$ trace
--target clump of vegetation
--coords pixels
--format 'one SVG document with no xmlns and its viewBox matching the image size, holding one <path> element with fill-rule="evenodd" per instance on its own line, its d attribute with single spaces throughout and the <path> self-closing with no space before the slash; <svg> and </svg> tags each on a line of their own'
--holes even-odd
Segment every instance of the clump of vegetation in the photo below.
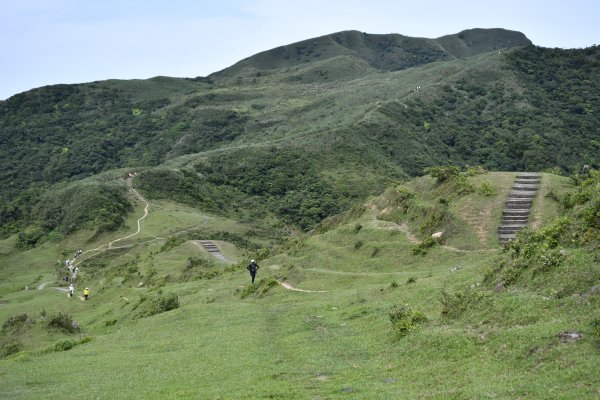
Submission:
<svg viewBox="0 0 600 400">
<path fill-rule="evenodd" d="M 590 322 L 591 336 L 594 340 L 600 343 L 600 318 L 595 318 Z"/>
<path fill-rule="evenodd" d="M 148 297 L 141 297 L 138 305 L 141 306 L 141 310 L 138 314 L 139 318 L 149 317 L 155 315 L 168 311 L 179 308 L 180 305 L 178 296 L 174 293 L 166 293 L 158 292 L 156 295 Z"/>
<path fill-rule="evenodd" d="M 60 340 L 53 345 L 46 349 L 45 350 L 46 353 L 67 351 L 79 345 L 84 344 L 92 340 L 92 336 L 86 336 L 78 340 L 70 339 L 66 339 Z"/>
<path fill-rule="evenodd" d="M 483 195 L 489 197 L 494 196 L 497 194 L 497 190 L 495 186 L 492 182 L 488 181 L 483 181 L 480 185 L 478 189 L 478 192 Z"/>
<path fill-rule="evenodd" d="M 379 247 L 375 247 L 372 249 L 371 256 L 372 257 L 374 257 L 378 255 L 381 250 L 381 248 Z"/>
<path fill-rule="evenodd" d="M 10 317 L 5 321 L 2 327 L 1 333 L 3 334 L 11 332 L 18 332 L 22 330 L 25 325 L 31 322 L 31 318 L 25 313 L 21 313 L 23 314 L 18 314 Z"/>
<path fill-rule="evenodd" d="M 57 330 L 62 331 L 66 333 L 77 333 L 80 329 L 76 322 L 72 318 L 68 313 L 59 312 L 59 314 L 49 315 L 46 323 L 46 328 L 49 330 Z"/>
<path fill-rule="evenodd" d="M 21 341 L 16 338 L 11 338 L 7 340 L 4 337 L 0 342 L 0 358 L 4 358 L 12 355 L 22 351 L 24 347 Z"/>
<path fill-rule="evenodd" d="M 277 279 L 272 278 L 268 278 L 259 280 L 257 284 L 250 285 L 243 290 L 240 294 L 240 298 L 243 299 L 248 297 L 256 293 L 259 298 L 264 296 L 268 293 L 270 289 L 278 285 Z"/>
<path fill-rule="evenodd" d="M 460 176 L 461 171 L 460 167 L 456 166 L 438 166 L 436 167 L 429 167 L 424 170 L 424 173 L 430 175 L 435 178 L 436 178 L 438 183 L 442 183 L 448 181 L 453 178 Z"/>
<path fill-rule="evenodd" d="M 427 321 L 425 314 L 418 310 L 415 310 L 408 305 L 396 305 L 390 310 L 389 315 L 390 321 L 392 324 L 394 332 L 401 337 L 407 335 L 412 331 L 420 324 Z"/>
<path fill-rule="evenodd" d="M 488 172 L 483 166 L 479 165 L 471 167 L 472 166 L 468 166 L 465 172 L 466 175 L 469 176 L 473 176 L 480 175 L 484 174 Z"/>
<path fill-rule="evenodd" d="M 416 283 L 417 279 L 416 277 L 412 276 L 408 278 L 406 282 L 407 284 Z"/>
<path fill-rule="evenodd" d="M 58 352 L 62 351 L 66 351 L 71 349 L 76 346 L 76 342 L 74 340 L 70 339 L 66 339 L 56 342 L 52 348 L 52 351 Z"/>
<path fill-rule="evenodd" d="M 442 291 L 439 299 L 441 303 L 442 307 L 441 315 L 446 318 L 453 319 L 460 317 L 465 312 L 470 309 L 478 307 L 487 304 L 491 296 L 490 292 L 478 289 L 470 288 L 469 289 L 458 291 L 454 293 L 449 293 L 445 291 Z"/>
<path fill-rule="evenodd" d="M 437 244 L 437 240 L 434 238 L 430 236 L 429 236 L 413 247 L 412 251 L 413 255 L 426 255 L 432 247 L 436 244 Z"/>
<path fill-rule="evenodd" d="M 182 281 L 190 281 L 202 279 L 210 279 L 214 277 L 219 276 L 222 272 L 215 269 L 215 264 L 213 260 L 208 258 L 192 256 L 187 259 L 186 265 L 182 273 L 181 278 Z"/>
</svg>

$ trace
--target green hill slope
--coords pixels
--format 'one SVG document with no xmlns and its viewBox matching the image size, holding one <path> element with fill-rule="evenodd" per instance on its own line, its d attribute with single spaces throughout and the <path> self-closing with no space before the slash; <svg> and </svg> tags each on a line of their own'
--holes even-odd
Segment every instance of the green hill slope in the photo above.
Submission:
<svg viewBox="0 0 600 400">
<path fill-rule="evenodd" d="M 52 265 L 57 257 L 65 257 L 82 244 L 83 235 L 18 253 L 2 240 L 2 271 L 0 321 L 5 321 L 0 335 L 4 357 L 0 362 L 1 398 L 54 398 L 67 391 L 85 391 L 88 395 L 103 398 L 302 398 L 345 397 L 386 399 L 391 397 L 470 398 L 595 398 L 600 381 L 596 369 L 600 356 L 598 352 L 598 265 L 593 260 L 598 245 L 597 194 L 598 173 L 574 181 L 544 173 L 545 196 L 536 199 L 539 215 L 549 222 L 562 215 L 568 218 L 561 231 L 546 226 L 538 233 L 554 242 L 524 236 L 504 251 L 467 230 L 457 229 L 466 208 L 494 209 L 512 184 L 514 174 L 485 173 L 454 182 L 437 183 L 428 176 L 395 186 L 351 211 L 328 220 L 312 233 L 287 242 L 266 258 L 250 248 L 221 246 L 229 258 L 241 261 L 231 266 L 208 258 L 190 239 L 211 239 L 222 228 L 251 237 L 249 227 L 170 202 L 152 201 L 140 234 L 125 241 L 134 246 L 111 250 L 89 257 L 109 237 L 93 239 L 85 244 L 77 293 L 86 285 L 93 290 L 89 301 L 71 299 L 52 287 L 65 287 L 52 281 L 39 290 L 22 290 L 44 284 L 65 267 Z M 548 268 L 531 262 L 523 264 L 516 246 L 542 251 L 549 248 L 565 254 Z M 422 255 L 413 251 L 428 232 L 418 230 L 420 226 L 447 231 L 446 243 L 435 245 Z M 48 325 L 60 312 L 77 321 L 79 328 L 72 333 Z M 261 267 L 257 285 L 250 287 L 245 265 L 249 257 L 257 257 Z M 493 196 L 463 190 L 466 183 L 476 188 L 484 181 L 493 182 L 497 190 Z M 438 205 L 444 203 L 451 218 L 433 219 L 440 224 L 427 224 Z M 516 276 L 501 292 L 492 290 L 501 278 Z M 110 241 L 136 230 L 130 219 L 125 229 L 112 235 Z M 490 214 L 476 225 L 490 228 L 499 222 Z M 168 310 L 173 293 L 179 306 L 152 316 L 153 310 Z M 404 203 L 397 193 L 413 192 L 411 204 Z M 135 218 L 141 216 L 143 204 L 137 205 Z M 287 290 L 278 281 L 304 291 Z M 515 268 L 523 268 L 522 274 L 514 275 Z"/>
<path fill-rule="evenodd" d="M 277 70 L 342 56 L 347 56 L 364 61 L 374 68 L 383 71 L 394 71 L 414 67 L 433 62 L 468 57 L 500 49 L 529 45 L 532 43 L 522 33 L 501 29 L 473 29 L 463 31 L 457 34 L 444 36 L 437 39 L 414 38 L 396 34 L 369 34 L 356 31 L 344 31 L 319 37 L 280 47 L 256 54 L 212 75 L 211 78 L 237 76 L 244 72 Z"/>
<path fill-rule="evenodd" d="M 323 56 L 288 60 L 276 51 L 262 53 L 211 77 L 191 79 L 156 78 L 145 81 L 108 81 L 77 85 L 60 85 L 33 90 L 0 102 L 0 225 L 5 234 L 39 224 L 27 207 L 40 202 L 42 193 L 55 183 L 74 181 L 114 168 L 144 169 L 143 188 L 152 196 L 175 199 L 216 212 L 227 213 L 224 201 L 234 201 L 238 208 L 266 208 L 282 222 L 302 230 L 399 180 L 421 174 L 425 167 L 437 165 L 482 165 L 491 170 L 541 170 L 551 168 L 575 172 L 585 164 L 597 167 L 598 153 L 598 47 L 579 50 L 544 49 L 528 46 L 500 51 L 496 50 L 529 43 L 521 33 L 499 30 L 471 30 L 433 40 L 391 35 L 369 35 L 348 31 L 315 39 L 329 50 Z M 178 187 L 167 192 L 154 177 L 166 173 L 176 177 L 186 171 L 198 178 L 189 189 Z M 443 48 L 448 57 L 419 58 L 434 48 Z M 308 176 L 291 179 L 289 171 L 305 170 Z M 246 207 L 240 207 L 248 197 L 254 197 Z"/>
</svg>

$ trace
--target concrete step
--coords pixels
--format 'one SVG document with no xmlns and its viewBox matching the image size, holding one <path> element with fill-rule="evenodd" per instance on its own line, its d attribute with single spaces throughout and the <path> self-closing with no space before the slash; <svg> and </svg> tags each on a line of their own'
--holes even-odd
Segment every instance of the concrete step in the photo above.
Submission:
<svg viewBox="0 0 600 400">
<path fill-rule="evenodd" d="M 499 242 L 502 244 L 508 243 L 510 241 L 515 239 L 517 235 L 513 234 L 502 234 L 500 235 L 499 236 Z"/>
<path fill-rule="evenodd" d="M 508 209 L 530 209 L 531 207 L 531 200 L 522 199 L 516 200 L 508 200 L 505 204 L 505 208 Z"/>
<path fill-rule="evenodd" d="M 541 183 L 541 179 L 524 179 L 516 178 L 514 182 L 514 184 L 525 184 L 538 185 Z"/>
<path fill-rule="evenodd" d="M 512 188 L 512 190 L 517 191 L 526 191 L 535 192 L 538 190 L 539 186 L 539 185 L 518 184 L 514 184 Z"/>
<path fill-rule="evenodd" d="M 527 226 L 527 224 L 526 223 L 510 222 L 512 223 L 500 225 L 498 229 L 499 231 L 502 230 L 518 230 L 523 228 Z"/>
<path fill-rule="evenodd" d="M 215 253 L 220 252 L 219 248 L 212 242 L 210 241 L 205 240 L 201 240 L 199 241 L 202 245 L 208 252 Z"/>
<path fill-rule="evenodd" d="M 501 225 L 510 225 L 511 222 L 520 223 L 525 223 L 525 225 L 528 221 L 528 216 L 504 216 L 501 221 Z"/>
<path fill-rule="evenodd" d="M 530 208 L 525 208 L 523 209 L 504 209 L 502 213 L 503 216 L 528 216 L 530 212 Z"/>
<path fill-rule="evenodd" d="M 535 197 L 536 193 L 535 191 L 529 191 L 513 190 L 513 191 L 509 193 L 509 199 L 520 198 L 527 198 L 531 199 Z"/>
<path fill-rule="evenodd" d="M 522 227 L 506 228 L 499 228 L 498 233 L 501 234 L 515 234 L 519 231 L 525 227 L 523 225 Z"/>
<path fill-rule="evenodd" d="M 519 173 L 516 178 L 519 179 L 541 179 L 541 175 L 537 173 Z"/>
</svg>

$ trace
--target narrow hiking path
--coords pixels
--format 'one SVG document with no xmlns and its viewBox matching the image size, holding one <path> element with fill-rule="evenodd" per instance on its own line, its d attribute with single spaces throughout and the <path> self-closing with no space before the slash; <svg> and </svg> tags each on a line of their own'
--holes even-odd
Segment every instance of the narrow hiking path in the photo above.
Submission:
<svg viewBox="0 0 600 400">
<path fill-rule="evenodd" d="M 133 187 L 133 177 L 127 177 L 127 187 L 134 197 L 143 203 L 144 209 L 143 215 L 137 219 L 137 227 L 136 231 L 125 236 L 114 239 L 104 243 L 93 249 L 86 250 L 82 253 L 82 257 L 78 260 L 77 264 L 82 262 L 109 250 L 115 250 L 134 247 L 137 244 L 145 244 L 167 239 L 171 237 L 186 233 L 207 224 L 211 218 L 206 217 L 202 223 L 188 228 L 182 229 L 161 237 L 151 235 L 152 239 L 141 241 L 134 244 L 127 244 L 119 246 L 114 246 L 119 242 L 129 239 L 139 234 L 142 230 L 142 222 L 149 214 L 150 203 Z M 208 248 L 202 244 L 209 252 L 212 255 L 221 260 L 230 263 L 234 262 L 225 257 L 223 253 L 210 241 L 193 241 L 196 242 L 207 242 Z M 218 249 L 216 252 L 211 251 L 212 246 Z"/>
<path fill-rule="evenodd" d="M 51 283 L 55 283 L 57 281 L 47 281 L 49 282 L 44 282 L 40 284 L 37 286 L 37 290 L 41 290 L 45 288 L 46 285 Z"/>
<path fill-rule="evenodd" d="M 85 256 L 86 254 L 96 252 L 96 253 L 84 258 L 88 259 L 100 253 L 108 250 L 132 247 L 133 245 L 118 246 L 118 247 L 112 246 L 116 243 L 130 238 L 140 233 L 141 229 L 141 223 L 147 216 L 149 212 L 149 204 L 140 194 L 137 190 L 133 188 L 133 178 L 128 176 L 127 181 L 127 186 L 130 192 L 138 199 L 144 204 L 144 213 L 137 221 L 137 229 L 135 232 L 120 238 L 118 238 L 102 244 L 94 249 L 90 249 L 83 252 L 81 256 Z"/>
<path fill-rule="evenodd" d="M 285 282 L 279 281 L 276 282 L 281 285 L 283 287 L 288 290 L 300 292 L 311 293 L 325 293 L 328 291 L 320 290 L 319 291 L 313 290 L 308 290 L 296 288 L 289 284 Z"/>
</svg>

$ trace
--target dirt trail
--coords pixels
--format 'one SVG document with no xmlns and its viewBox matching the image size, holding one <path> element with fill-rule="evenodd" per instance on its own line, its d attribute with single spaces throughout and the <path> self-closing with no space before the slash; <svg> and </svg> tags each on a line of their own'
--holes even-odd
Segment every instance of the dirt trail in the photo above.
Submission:
<svg viewBox="0 0 600 400">
<path fill-rule="evenodd" d="M 132 177 L 128 177 L 127 180 L 127 185 L 130 192 L 144 204 L 144 214 L 137 221 L 137 229 L 135 232 L 120 238 L 115 239 L 106 243 L 104 243 L 94 249 L 87 250 L 82 253 L 82 256 L 85 256 L 86 254 L 96 252 L 96 253 L 86 257 L 86 259 L 98 254 L 107 250 L 125 248 L 131 247 L 134 245 L 116 246 L 118 247 L 112 246 L 116 243 L 130 238 L 138 234 L 141 230 L 141 222 L 148 216 L 149 203 L 141 196 L 137 190 L 133 188 Z"/>
<path fill-rule="evenodd" d="M 54 283 L 56 281 L 51 281 L 47 282 L 44 282 L 38 285 L 37 290 L 41 290 L 45 288 L 46 285 L 50 283 Z"/>
<path fill-rule="evenodd" d="M 320 291 L 308 290 L 300 289 L 296 288 L 289 284 L 285 282 L 278 281 L 279 284 L 283 287 L 288 290 L 301 292 L 310 293 L 325 293 L 328 291 Z"/>
</svg>

